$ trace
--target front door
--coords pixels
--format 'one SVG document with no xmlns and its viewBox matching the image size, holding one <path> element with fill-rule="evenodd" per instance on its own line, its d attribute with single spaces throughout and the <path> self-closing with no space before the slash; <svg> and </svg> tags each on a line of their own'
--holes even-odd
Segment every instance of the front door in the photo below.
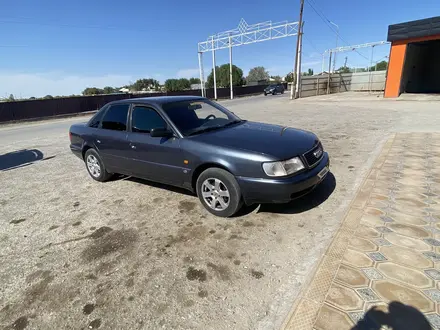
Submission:
<svg viewBox="0 0 440 330">
<path fill-rule="evenodd" d="M 150 107 L 144 106 L 135 106 L 132 111 L 131 124 L 131 130 L 128 134 L 128 138 L 131 151 L 132 165 L 132 171 L 134 175 L 155 181 L 178 186 L 182 186 L 185 173 L 187 170 L 184 166 L 184 160 L 178 137 L 151 137 L 150 130 L 154 128 L 166 128 L 168 125 L 156 110 Z"/>
</svg>

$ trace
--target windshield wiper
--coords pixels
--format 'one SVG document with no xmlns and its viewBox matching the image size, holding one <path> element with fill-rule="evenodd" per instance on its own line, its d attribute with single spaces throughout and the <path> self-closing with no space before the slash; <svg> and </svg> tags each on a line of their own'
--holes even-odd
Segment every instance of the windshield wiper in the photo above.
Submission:
<svg viewBox="0 0 440 330">
<path fill-rule="evenodd" d="M 245 121 L 243 120 L 239 119 L 241 120 L 234 120 L 220 127 L 227 127 L 232 125 L 235 124 L 240 123 Z"/>
<path fill-rule="evenodd" d="M 239 123 L 245 121 L 243 120 L 235 120 L 223 125 L 218 125 L 204 128 L 197 130 L 194 131 L 188 134 L 188 136 L 194 135 L 205 132 L 219 129 L 230 126 L 231 125 Z"/>
<path fill-rule="evenodd" d="M 188 134 L 188 136 L 194 135 L 204 132 L 215 130 L 224 127 L 222 126 L 216 125 L 218 126 L 213 126 L 204 128 L 202 129 L 196 130 Z"/>
</svg>

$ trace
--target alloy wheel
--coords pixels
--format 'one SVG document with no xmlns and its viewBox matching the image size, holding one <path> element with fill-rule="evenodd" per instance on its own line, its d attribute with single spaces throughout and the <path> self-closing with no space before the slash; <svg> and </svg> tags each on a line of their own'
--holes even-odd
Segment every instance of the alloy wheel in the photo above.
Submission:
<svg viewBox="0 0 440 330">
<path fill-rule="evenodd" d="M 216 211 L 222 211 L 228 208 L 230 201 L 230 195 L 228 190 L 225 184 L 220 180 L 216 178 L 207 178 L 203 183 L 201 187 L 201 192 L 203 199 L 208 206 L 212 209 Z"/>
<path fill-rule="evenodd" d="M 87 156 L 86 162 L 89 173 L 94 177 L 97 178 L 101 175 L 101 167 L 99 163 L 97 158 L 93 155 L 91 154 Z"/>
</svg>

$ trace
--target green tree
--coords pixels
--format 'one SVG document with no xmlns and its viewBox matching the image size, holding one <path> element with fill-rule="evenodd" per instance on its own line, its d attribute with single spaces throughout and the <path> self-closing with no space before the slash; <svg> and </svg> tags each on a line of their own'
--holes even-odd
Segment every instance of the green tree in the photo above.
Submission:
<svg viewBox="0 0 440 330">
<path fill-rule="evenodd" d="M 103 90 L 95 87 L 88 87 L 81 93 L 85 96 L 94 95 L 99 95 L 104 93 Z"/>
<path fill-rule="evenodd" d="M 178 89 L 178 79 L 167 79 L 164 84 L 166 91 L 177 91 Z"/>
<path fill-rule="evenodd" d="M 185 78 L 180 78 L 182 79 L 167 79 L 165 82 L 165 87 L 166 91 L 172 92 L 173 91 L 179 91 L 186 90 L 190 89 L 191 85 L 189 80 Z"/>
<path fill-rule="evenodd" d="M 224 64 L 219 67 L 216 67 L 216 79 L 217 87 L 230 87 L 230 64 Z M 232 64 L 232 86 L 242 86 L 244 81 L 243 76 L 243 70 L 238 67 Z M 212 88 L 214 84 L 213 73 L 212 70 L 207 79 L 206 88 Z"/>
<path fill-rule="evenodd" d="M 293 82 L 294 78 L 293 80 L 293 73 L 292 72 L 288 73 L 285 77 L 285 81 L 288 82 Z"/>
<path fill-rule="evenodd" d="M 200 84 L 200 79 L 198 78 L 193 78 L 195 77 L 189 79 L 191 85 L 192 84 Z"/>
<path fill-rule="evenodd" d="M 384 61 L 379 62 L 375 65 L 371 67 L 370 66 L 370 71 L 383 71 L 387 70 L 388 62 L 384 60 Z"/>
<path fill-rule="evenodd" d="M 7 100 L 8 101 L 12 101 L 10 102 L 15 101 L 15 98 L 13 94 L 10 94 L 10 95 Z"/>
<path fill-rule="evenodd" d="M 350 68 L 346 66 L 341 66 L 338 70 L 337 68 L 337 72 L 342 73 L 348 73 L 352 72 Z"/>
<path fill-rule="evenodd" d="M 265 81 L 269 80 L 269 74 L 264 67 L 260 66 L 251 68 L 246 79 L 248 82 L 252 82 Z"/>
<path fill-rule="evenodd" d="M 282 80 L 282 78 L 278 75 L 274 76 L 269 77 L 272 79 L 276 82 L 281 82 Z"/>
<path fill-rule="evenodd" d="M 159 86 L 159 82 L 157 80 L 150 78 L 146 79 L 139 79 L 129 87 L 131 89 L 135 91 L 152 90 L 158 90 Z"/>
<path fill-rule="evenodd" d="M 310 68 L 309 68 L 307 72 L 302 73 L 303 76 L 313 76 L 314 74 L 314 70 Z"/>
<path fill-rule="evenodd" d="M 111 94 L 116 92 L 117 90 L 115 88 L 108 86 L 107 86 L 103 88 L 103 94 Z"/>
<path fill-rule="evenodd" d="M 179 90 L 187 90 L 191 88 L 191 84 L 189 80 L 189 79 L 184 78 L 180 78 L 178 81 L 178 84 Z"/>
<path fill-rule="evenodd" d="M 47 95 L 42 98 L 44 99 L 51 99 L 55 98 L 51 95 Z"/>
</svg>

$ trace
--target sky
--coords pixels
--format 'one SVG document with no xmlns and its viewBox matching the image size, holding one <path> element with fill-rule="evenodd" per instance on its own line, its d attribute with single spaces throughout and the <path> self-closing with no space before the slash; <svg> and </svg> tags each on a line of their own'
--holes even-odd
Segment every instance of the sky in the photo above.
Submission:
<svg viewBox="0 0 440 330">
<path fill-rule="evenodd" d="M 73 1 L 45 0 L 0 0 L 0 99 L 14 93 L 16 98 L 50 95 L 64 95 L 79 94 L 87 87 L 122 86 L 143 78 L 154 78 L 163 83 L 167 78 L 182 78 L 199 77 L 197 50 L 197 43 L 216 33 L 236 28 L 241 18 L 252 24 L 265 21 L 298 21 L 300 0 L 278 0 L 274 2 L 265 0 L 227 0 L 219 1 L 179 0 L 157 1 L 133 0 L 129 2 L 109 0 L 77 0 Z M 336 29 L 327 19 L 339 26 L 339 45 L 351 45 L 386 40 L 388 25 L 397 23 L 440 15 L 440 2 L 429 0 L 331 0 L 305 0 L 302 71 L 312 68 L 316 72 L 321 72 L 323 51 L 336 46 Z M 285 76 L 293 67 L 296 42 L 295 36 L 233 48 L 233 63 L 243 69 L 245 76 L 252 67 L 263 66 L 273 75 Z M 349 67 L 367 67 L 370 61 L 371 49 L 358 50 L 362 55 L 352 51 L 338 54 L 336 67 L 343 66 L 346 59 Z M 389 53 L 389 46 L 379 46 L 374 49 L 373 62 L 383 60 Z M 227 49 L 216 52 L 217 66 L 229 62 L 229 54 Z M 212 68 L 212 53 L 205 53 L 203 61 L 206 76 Z"/>
</svg>

